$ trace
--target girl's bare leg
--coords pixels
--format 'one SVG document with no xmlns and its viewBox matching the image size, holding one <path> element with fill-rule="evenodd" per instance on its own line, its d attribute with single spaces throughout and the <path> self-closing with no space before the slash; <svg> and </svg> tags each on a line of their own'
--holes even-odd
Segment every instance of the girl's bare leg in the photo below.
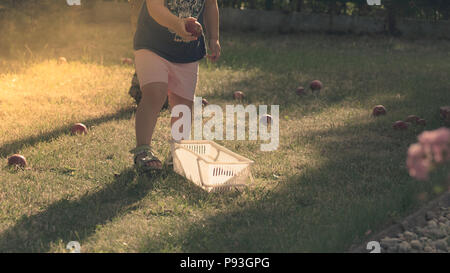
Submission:
<svg viewBox="0 0 450 273">
<path fill-rule="evenodd" d="M 180 104 L 188 106 L 192 114 L 192 109 L 193 101 L 189 100 L 186 99 L 172 93 L 168 96 L 169 107 L 170 105 L 170 111 L 172 111 L 173 107 Z M 180 117 L 172 117 L 171 120 L 171 129 L 173 125 Z"/>
<path fill-rule="evenodd" d="M 135 125 L 137 145 L 138 147 L 142 145 L 151 145 L 152 137 L 159 113 L 166 99 L 168 87 L 167 83 L 151 83 L 142 87 L 142 98 L 137 108 L 136 115 Z M 150 164 L 155 167 L 160 167 L 162 163 L 156 162 L 150 162 Z"/>
</svg>

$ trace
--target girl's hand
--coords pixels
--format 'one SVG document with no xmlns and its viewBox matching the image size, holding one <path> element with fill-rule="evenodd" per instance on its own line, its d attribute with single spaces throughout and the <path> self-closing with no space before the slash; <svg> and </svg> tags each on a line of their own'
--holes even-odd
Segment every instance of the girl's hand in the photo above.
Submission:
<svg viewBox="0 0 450 273">
<path fill-rule="evenodd" d="M 221 48 L 220 43 L 218 39 L 209 39 L 208 42 L 209 49 L 209 53 L 211 54 L 207 55 L 207 58 L 213 62 L 217 62 L 220 57 L 221 53 Z"/>
<path fill-rule="evenodd" d="M 175 26 L 173 26 L 173 29 L 169 29 L 174 32 L 184 40 L 182 41 L 188 42 L 190 42 L 193 41 L 198 39 L 190 33 L 186 29 L 186 23 L 190 21 L 194 21 L 193 22 L 197 21 L 196 19 L 192 17 L 187 17 L 189 18 L 180 18 Z"/>
</svg>

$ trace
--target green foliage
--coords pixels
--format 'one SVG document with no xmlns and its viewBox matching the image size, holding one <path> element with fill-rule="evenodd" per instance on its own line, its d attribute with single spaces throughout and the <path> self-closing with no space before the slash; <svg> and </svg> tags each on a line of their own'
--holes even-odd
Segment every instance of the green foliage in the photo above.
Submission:
<svg viewBox="0 0 450 273">
<path fill-rule="evenodd" d="M 353 0 L 349 1 L 345 0 L 224 0 L 219 2 L 220 7 L 273 10 L 281 10 L 289 12 L 298 11 L 302 11 L 318 13 L 326 13 L 356 15 L 370 15 L 374 16 L 380 13 L 387 15 L 389 10 L 397 16 L 420 19 L 433 20 L 449 20 L 450 16 L 450 1 L 446 0 L 381 0 L 381 6 L 369 6 L 366 0 Z M 44 7 L 65 5 L 65 0 L 51 1 L 53 0 L 43 0 L 39 1 L 33 0 L 0 0 L 0 5 L 8 8 L 21 9 L 25 6 L 34 5 L 39 5 L 40 9 Z M 82 1 L 84 7 L 88 8 L 96 4 L 94 2 L 105 1 L 125 2 L 128 0 L 92 0 L 86 1 Z"/>
<path fill-rule="evenodd" d="M 392 8 L 396 15 L 405 17 L 432 20 L 448 20 L 450 12 L 450 1 L 442 0 L 381 0 L 381 6 L 369 6 L 366 0 L 354 0 L 350 1 L 344 0 L 251 0 L 247 1 L 233 0 L 225 0 L 218 3 L 223 7 L 244 8 L 262 9 L 271 10 L 275 9 L 287 11 L 302 11 L 318 13 L 328 13 L 354 15 L 375 15 L 380 12 L 387 13 L 388 9 Z"/>
</svg>

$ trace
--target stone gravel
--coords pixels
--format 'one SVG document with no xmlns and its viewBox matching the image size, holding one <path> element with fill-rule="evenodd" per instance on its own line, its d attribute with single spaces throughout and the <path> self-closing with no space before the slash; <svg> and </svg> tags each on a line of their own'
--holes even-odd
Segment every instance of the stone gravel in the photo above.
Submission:
<svg viewBox="0 0 450 273">
<path fill-rule="evenodd" d="M 437 210 L 427 212 L 424 217 L 426 221 L 426 224 L 421 226 L 417 226 L 403 232 L 399 233 L 395 236 L 385 237 L 381 240 L 381 252 L 384 253 L 450 253 L 450 207 L 441 207 Z"/>
<path fill-rule="evenodd" d="M 446 253 L 450 253 L 450 185 L 449 190 L 428 203 L 413 213 L 385 229 L 377 233 L 367 235 L 363 243 L 356 245 L 352 245 L 348 252 L 353 253 Z M 378 243 L 380 248 L 375 249 L 373 243 Z"/>
</svg>

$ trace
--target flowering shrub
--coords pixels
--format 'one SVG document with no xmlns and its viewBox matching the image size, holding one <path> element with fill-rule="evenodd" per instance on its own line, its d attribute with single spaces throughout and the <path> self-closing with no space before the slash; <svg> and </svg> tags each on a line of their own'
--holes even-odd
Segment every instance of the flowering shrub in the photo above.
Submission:
<svg viewBox="0 0 450 273">
<path fill-rule="evenodd" d="M 408 150 L 407 167 L 411 176 L 419 180 L 427 180 L 429 177 L 429 172 L 435 167 L 450 162 L 450 129 L 443 127 L 439 129 L 431 131 L 426 131 L 419 135 L 418 138 L 419 142 L 411 145 Z"/>
</svg>

